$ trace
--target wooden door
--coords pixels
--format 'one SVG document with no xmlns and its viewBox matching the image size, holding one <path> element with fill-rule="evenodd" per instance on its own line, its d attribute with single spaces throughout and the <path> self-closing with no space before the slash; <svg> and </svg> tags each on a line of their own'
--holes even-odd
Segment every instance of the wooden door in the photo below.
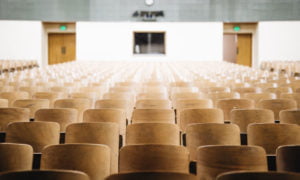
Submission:
<svg viewBox="0 0 300 180">
<path fill-rule="evenodd" d="M 75 34 L 73 33 L 60 34 L 56 33 L 58 34 L 49 34 L 48 37 L 48 65 L 55 64 L 71 61 L 74 61 L 76 58 L 76 41 Z"/>
<path fill-rule="evenodd" d="M 252 65 L 252 34 L 238 34 L 237 54 L 237 64 L 243 65 L 251 67 Z"/>
</svg>

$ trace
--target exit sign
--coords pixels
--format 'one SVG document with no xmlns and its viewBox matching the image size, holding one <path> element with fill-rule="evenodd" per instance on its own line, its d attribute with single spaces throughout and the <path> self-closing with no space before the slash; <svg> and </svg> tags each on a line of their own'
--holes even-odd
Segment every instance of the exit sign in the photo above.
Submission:
<svg viewBox="0 0 300 180">
<path fill-rule="evenodd" d="M 60 25 L 59 29 L 62 31 L 66 31 L 67 30 L 67 26 L 65 25 Z"/>
<path fill-rule="evenodd" d="M 233 30 L 237 32 L 241 30 L 241 27 L 239 26 L 235 26 L 234 25 Z"/>
</svg>

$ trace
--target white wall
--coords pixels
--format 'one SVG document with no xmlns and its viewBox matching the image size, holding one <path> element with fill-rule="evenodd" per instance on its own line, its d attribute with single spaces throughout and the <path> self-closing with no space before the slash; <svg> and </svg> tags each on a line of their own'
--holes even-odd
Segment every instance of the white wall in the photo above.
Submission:
<svg viewBox="0 0 300 180">
<path fill-rule="evenodd" d="M 39 63 L 41 60 L 41 47 L 42 29 L 41 22 L 35 21 L 0 21 L 0 60 L 4 59 L 27 60 L 37 60 Z"/>
<path fill-rule="evenodd" d="M 259 61 L 284 60 L 300 60 L 300 21 L 296 21 L 294 22 L 260 22 L 258 30 L 259 52 Z"/>
<path fill-rule="evenodd" d="M 105 23 L 99 22 L 78 22 L 76 26 L 77 44 L 77 59 L 80 60 L 175 60 L 201 60 L 205 61 L 209 60 L 214 61 L 222 61 L 222 48 L 223 28 L 222 23 L 149 23 L 139 22 L 135 23 L 131 22 Z M 133 55 L 133 31 L 166 31 L 166 55 Z"/>
</svg>

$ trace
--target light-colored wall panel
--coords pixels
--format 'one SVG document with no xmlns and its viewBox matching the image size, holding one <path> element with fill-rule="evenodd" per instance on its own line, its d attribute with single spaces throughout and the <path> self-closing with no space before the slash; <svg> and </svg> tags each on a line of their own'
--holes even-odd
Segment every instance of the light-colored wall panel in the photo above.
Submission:
<svg viewBox="0 0 300 180">
<path fill-rule="evenodd" d="M 41 57 L 42 31 L 42 26 L 41 22 L 35 21 L 0 21 L 0 59 L 9 59 L 32 60 L 36 60 L 39 62 L 41 61 Z"/>
<path fill-rule="evenodd" d="M 76 26 L 77 42 L 77 57 L 80 61 L 84 59 L 91 60 L 175 60 L 191 60 L 206 61 L 210 60 L 215 61 L 222 61 L 222 48 L 223 28 L 222 23 L 129 23 L 131 22 L 123 23 L 111 23 L 89 22 L 78 22 Z M 166 32 L 166 55 L 133 55 L 133 31 L 151 31 Z"/>
<path fill-rule="evenodd" d="M 300 60 L 300 44 L 299 46 L 300 38 L 300 21 L 295 21 L 293 22 L 263 22 L 259 23 L 258 33 L 259 47 L 259 61 L 280 60 Z"/>
</svg>

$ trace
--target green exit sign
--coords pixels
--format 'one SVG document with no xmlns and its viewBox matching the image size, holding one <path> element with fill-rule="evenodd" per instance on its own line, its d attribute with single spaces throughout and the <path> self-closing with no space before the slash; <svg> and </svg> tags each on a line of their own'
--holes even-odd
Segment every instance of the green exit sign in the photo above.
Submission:
<svg viewBox="0 0 300 180">
<path fill-rule="evenodd" d="M 241 27 L 239 26 L 235 26 L 234 25 L 233 30 L 237 32 L 241 30 Z"/>
<path fill-rule="evenodd" d="M 61 31 L 66 31 L 67 30 L 67 26 L 65 25 L 60 25 L 60 27 L 59 27 Z"/>
</svg>

